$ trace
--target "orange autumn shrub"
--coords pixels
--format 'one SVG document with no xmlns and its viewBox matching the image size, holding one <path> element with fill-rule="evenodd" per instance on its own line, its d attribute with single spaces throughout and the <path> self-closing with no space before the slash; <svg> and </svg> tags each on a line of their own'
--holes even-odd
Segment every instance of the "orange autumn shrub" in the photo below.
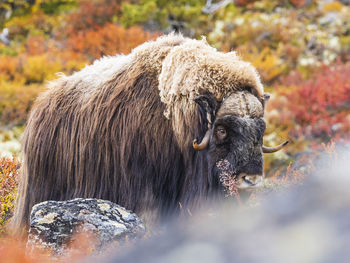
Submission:
<svg viewBox="0 0 350 263">
<path fill-rule="evenodd" d="M 84 232 L 74 235 L 69 242 L 67 247 L 61 255 L 54 255 L 51 248 L 37 247 L 32 245 L 27 246 L 27 238 L 22 236 L 13 236 L 9 231 L 4 235 L 0 235 L 0 263 L 45 263 L 64 262 L 69 263 L 86 261 L 89 257 L 91 258 L 96 257 L 96 254 L 101 255 L 102 253 L 97 250 L 95 239 L 93 234 L 88 232 Z M 105 251 L 104 255 L 112 251 Z M 117 245 L 114 250 L 118 249 Z"/>
<path fill-rule="evenodd" d="M 128 29 L 125 29 L 121 26 L 109 23 L 103 27 L 96 30 L 90 30 L 79 32 L 75 35 L 68 39 L 67 44 L 70 49 L 76 53 L 80 53 L 84 54 L 88 57 L 90 61 L 105 55 L 114 55 L 120 53 L 129 53 L 131 49 L 146 41 L 156 37 L 158 34 L 152 34 L 148 32 L 143 31 L 141 27 L 135 26 Z"/>
<path fill-rule="evenodd" d="M 26 42 L 26 46 L 27 54 L 30 55 L 38 55 L 42 54 L 47 50 L 45 38 L 42 36 L 31 36 L 27 38 Z"/>
<path fill-rule="evenodd" d="M 14 238 L 4 238 L 0 243 L 0 262 L 3 263 L 44 263 L 55 262 L 54 260 L 50 258 L 39 253 L 30 254 L 26 252 L 26 244 L 24 241 L 18 240 Z"/>
<path fill-rule="evenodd" d="M 0 80 L 10 80 L 14 78 L 13 73 L 14 75 L 16 71 L 18 66 L 18 59 L 15 57 L 10 56 L 6 56 L 0 55 Z"/>
</svg>

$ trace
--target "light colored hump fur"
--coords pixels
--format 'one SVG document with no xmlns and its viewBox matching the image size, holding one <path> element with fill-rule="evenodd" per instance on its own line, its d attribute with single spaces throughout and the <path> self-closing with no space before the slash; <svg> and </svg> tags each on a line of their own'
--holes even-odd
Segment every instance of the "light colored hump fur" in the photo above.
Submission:
<svg viewBox="0 0 350 263">
<path fill-rule="evenodd" d="M 165 35 L 158 38 L 154 41 L 150 41 L 143 44 L 133 49 L 132 53 L 136 60 L 141 64 L 145 71 L 154 71 L 158 76 L 162 69 L 164 59 L 174 47 L 182 44 L 189 39 L 183 37 L 182 35 L 178 34 L 170 33 L 172 34 Z"/>
<path fill-rule="evenodd" d="M 171 50 L 162 63 L 162 69 L 159 78 L 159 92 L 161 100 L 166 106 L 165 116 L 171 120 L 180 147 L 188 147 L 191 143 L 193 139 L 187 130 L 196 122 L 197 114 L 197 108 L 194 102 L 195 97 L 206 92 L 211 92 L 220 102 L 225 97 L 231 94 L 241 91 L 246 90 L 254 93 L 257 98 L 262 98 L 264 92 L 259 75 L 255 69 L 250 63 L 242 61 L 235 52 L 223 53 L 208 45 L 205 40 L 198 40 L 186 39 L 184 43 L 173 48 Z M 250 99 L 245 102 L 249 103 Z"/>
</svg>

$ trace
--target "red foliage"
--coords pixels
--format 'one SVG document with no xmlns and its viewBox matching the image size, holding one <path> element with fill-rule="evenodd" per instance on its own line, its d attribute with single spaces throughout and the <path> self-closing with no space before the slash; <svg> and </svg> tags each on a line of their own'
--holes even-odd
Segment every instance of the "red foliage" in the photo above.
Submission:
<svg viewBox="0 0 350 263">
<path fill-rule="evenodd" d="M 258 0 L 234 0 L 234 3 L 239 6 L 245 6 Z"/>
<path fill-rule="evenodd" d="M 309 1 L 305 0 L 290 0 L 290 3 L 295 6 L 298 7 L 302 7 L 306 5 Z"/>
<path fill-rule="evenodd" d="M 300 73 L 296 73 L 283 80 L 283 84 L 277 88 L 280 98 L 272 102 L 274 108 L 283 108 L 282 115 L 286 114 L 285 121 L 289 122 L 292 120 L 301 127 L 296 135 L 304 135 L 321 136 L 323 135 L 332 136 L 336 133 L 347 133 L 350 129 L 350 120 L 349 116 L 350 110 L 350 64 L 345 64 L 339 63 L 332 67 L 322 67 L 319 71 L 314 73 L 306 80 L 302 77 Z"/>
</svg>

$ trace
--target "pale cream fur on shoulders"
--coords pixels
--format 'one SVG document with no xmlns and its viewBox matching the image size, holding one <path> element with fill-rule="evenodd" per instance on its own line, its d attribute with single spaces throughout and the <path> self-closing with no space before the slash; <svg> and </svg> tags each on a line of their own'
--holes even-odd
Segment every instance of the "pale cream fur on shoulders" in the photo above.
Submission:
<svg viewBox="0 0 350 263">
<path fill-rule="evenodd" d="M 154 72 L 157 76 L 160 73 L 163 61 L 166 56 L 173 47 L 182 43 L 185 39 L 182 35 L 170 34 L 169 35 L 158 37 L 157 40 L 146 42 L 132 50 L 131 54 L 125 55 L 122 54 L 113 56 L 108 56 L 95 60 L 93 64 L 85 66 L 82 70 L 76 72 L 69 76 L 67 76 L 62 73 L 58 73 L 59 79 L 50 82 L 48 86 L 49 90 L 44 94 L 41 97 L 55 93 L 68 93 L 73 96 L 82 103 L 88 102 L 91 97 L 99 93 L 104 83 L 110 80 L 122 70 L 138 66 L 149 72 Z"/>
<path fill-rule="evenodd" d="M 203 92 L 208 91 L 212 93 L 220 100 L 226 95 L 238 90 L 242 90 L 247 86 L 254 88 L 259 97 L 263 95 L 263 87 L 260 81 L 259 75 L 251 64 L 243 61 L 237 56 L 235 52 L 223 53 L 208 45 L 204 39 L 200 40 L 195 40 L 183 37 L 182 35 L 172 33 L 157 38 L 156 40 L 147 42 L 137 47 L 128 55 L 107 56 L 95 61 L 92 65 L 87 66 L 80 71 L 75 73 L 70 76 L 61 75 L 61 78 L 51 83 L 49 86 L 54 87 L 61 82 L 70 83 L 65 89 L 73 88 L 78 93 L 84 93 L 86 98 L 93 93 L 99 92 L 99 88 L 102 84 L 110 79 L 123 68 L 130 66 L 135 63 L 141 65 L 144 70 L 152 71 L 158 76 L 159 84 L 158 88 L 161 101 L 165 104 L 167 109 L 165 113 L 166 117 L 170 118 L 171 112 L 177 101 L 180 101 L 185 98 L 191 104 L 194 98 Z"/>
<path fill-rule="evenodd" d="M 122 70 L 135 67 L 158 76 L 159 85 L 158 87 L 160 99 L 166 106 L 164 115 L 171 120 L 179 145 L 183 146 L 191 143 L 192 138 L 184 138 L 185 131 L 192 126 L 197 114 L 197 107 L 193 99 L 200 94 L 210 91 L 219 101 L 230 94 L 244 90 L 248 87 L 254 91 L 254 95 L 261 97 L 264 91 L 258 74 L 255 69 L 250 63 L 242 61 L 235 52 L 223 53 L 210 46 L 205 40 L 195 40 L 186 38 L 179 34 L 169 34 L 143 44 L 134 49 L 129 55 L 120 55 L 109 57 L 104 57 L 70 76 L 63 76 L 50 84 L 53 89 L 49 89 L 42 97 L 54 95 L 58 98 L 64 93 L 79 101 L 81 105 L 87 105 L 92 98 L 97 96 L 105 83 Z"/>
<path fill-rule="evenodd" d="M 119 55 L 115 56 L 107 56 L 94 61 L 94 63 L 90 65 L 86 65 L 83 69 L 68 76 L 61 73 L 56 74 L 61 77 L 48 83 L 48 90 L 40 95 L 37 100 L 38 101 L 46 98 L 44 97 L 58 98 L 63 94 L 68 95 L 72 100 L 76 100 L 78 105 L 82 106 L 89 103 L 91 98 L 99 94 L 104 83 L 114 77 L 114 74 L 120 71 L 130 63 L 132 59 L 131 55 Z"/>
</svg>

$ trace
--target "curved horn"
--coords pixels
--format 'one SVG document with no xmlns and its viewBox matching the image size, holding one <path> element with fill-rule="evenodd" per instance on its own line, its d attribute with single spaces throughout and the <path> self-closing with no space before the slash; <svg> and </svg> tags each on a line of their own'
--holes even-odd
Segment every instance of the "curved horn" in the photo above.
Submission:
<svg viewBox="0 0 350 263">
<path fill-rule="evenodd" d="M 209 144 L 210 134 L 210 130 L 208 129 L 200 144 L 197 144 L 197 140 L 196 138 L 193 142 L 193 148 L 198 151 L 200 151 L 206 149 Z"/>
<path fill-rule="evenodd" d="M 284 146 L 288 144 L 289 141 L 288 140 L 283 143 L 277 146 L 273 147 L 268 147 L 263 145 L 262 147 L 263 153 L 273 153 L 278 151 L 284 147 Z"/>
</svg>

